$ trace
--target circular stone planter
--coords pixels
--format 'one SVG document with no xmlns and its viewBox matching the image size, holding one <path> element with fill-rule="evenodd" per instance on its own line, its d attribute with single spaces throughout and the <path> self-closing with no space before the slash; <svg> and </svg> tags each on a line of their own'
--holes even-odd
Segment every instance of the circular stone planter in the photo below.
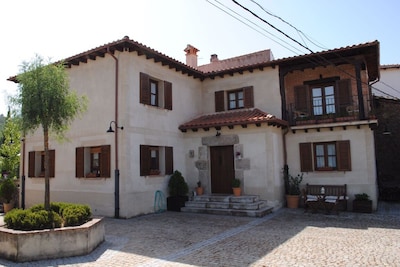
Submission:
<svg viewBox="0 0 400 267">
<path fill-rule="evenodd" d="M 9 260 L 17 262 L 22 262 L 76 256 L 89 254 L 91 252 L 105 240 L 105 227 L 102 218 L 94 218 L 80 226 L 58 228 L 54 229 L 39 230 L 31 231 L 21 231 L 0 227 L 0 257 Z"/>
</svg>

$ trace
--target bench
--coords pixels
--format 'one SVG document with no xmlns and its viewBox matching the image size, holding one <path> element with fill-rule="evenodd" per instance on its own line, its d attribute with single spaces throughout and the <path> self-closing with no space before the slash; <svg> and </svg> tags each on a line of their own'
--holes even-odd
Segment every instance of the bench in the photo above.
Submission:
<svg viewBox="0 0 400 267">
<path fill-rule="evenodd" d="M 310 209 L 314 212 L 320 209 L 322 209 L 329 213 L 332 211 L 338 212 L 347 210 L 347 202 L 348 198 L 347 195 L 347 188 L 346 184 L 342 185 L 312 185 L 307 183 L 305 188 L 303 190 L 304 207 L 306 212 Z"/>
</svg>

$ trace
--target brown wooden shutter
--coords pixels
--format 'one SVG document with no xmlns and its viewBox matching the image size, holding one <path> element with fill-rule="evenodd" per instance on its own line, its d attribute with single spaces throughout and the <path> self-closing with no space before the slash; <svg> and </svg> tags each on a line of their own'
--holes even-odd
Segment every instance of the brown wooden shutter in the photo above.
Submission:
<svg viewBox="0 0 400 267">
<path fill-rule="evenodd" d="M 244 100 L 244 107 L 246 108 L 250 108 L 254 107 L 254 99 L 253 86 L 248 86 L 250 87 L 245 87 L 243 88 Z"/>
<path fill-rule="evenodd" d="M 347 115 L 347 107 L 353 105 L 352 100 L 351 83 L 350 79 L 345 79 L 343 80 L 338 80 L 336 84 L 337 91 L 337 95 L 336 99 L 338 107 L 341 113 L 341 115 Z"/>
<path fill-rule="evenodd" d="M 310 100 L 308 95 L 309 89 L 310 88 L 306 85 L 300 85 L 294 87 L 295 93 L 295 110 L 297 111 L 301 111 L 310 114 L 309 110 L 309 106 Z"/>
<path fill-rule="evenodd" d="M 110 153 L 111 149 L 110 150 L 110 145 L 103 145 L 105 146 L 101 146 L 101 154 L 100 159 L 101 157 L 100 168 L 100 176 L 103 177 L 107 177 L 107 178 L 111 177 L 110 165 L 111 161 L 110 159 L 111 157 Z"/>
<path fill-rule="evenodd" d="M 215 110 L 216 112 L 220 112 L 225 110 L 224 103 L 224 91 L 216 91 L 215 94 Z"/>
<path fill-rule="evenodd" d="M 55 177 L 55 150 L 49 150 L 49 177 Z"/>
<path fill-rule="evenodd" d="M 311 143 L 301 143 L 299 144 L 300 152 L 300 158 L 301 172 L 312 172 L 313 170 L 313 169 L 312 148 Z"/>
<path fill-rule="evenodd" d="M 145 145 L 140 145 L 140 176 L 145 176 L 150 175 L 150 170 L 151 156 L 149 146 Z"/>
<path fill-rule="evenodd" d="M 30 151 L 28 154 L 28 177 L 35 177 L 35 151 Z"/>
<path fill-rule="evenodd" d="M 164 81 L 164 108 L 170 110 L 172 110 L 172 83 L 167 81 Z"/>
<path fill-rule="evenodd" d="M 351 162 L 350 145 L 350 141 L 348 140 L 344 140 L 346 141 L 337 141 L 336 150 L 337 148 L 337 152 L 338 170 L 341 171 L 351 171 Z"/>
<path fill-rule="evenodd" d="M 85 176 L 84 171 L 84 147 L 77 147 L 76 150 L 76 161 L 75 165 L 76 171 L 76 176 L 77 178 L 81 178 Z"/>
<path fill-rule="evenodd" d="M 168 175 L 173 173 L 173 147 L 165 147 L 165 174 Z"/>
<path fill-rule="evenodd" d="M 140 73 L 140 103 L 146 104 L 149 105 L 151 104 L 150 95 L 150 84 L 149 75 L 148 75 L 144 73 Z"/>
</svg>

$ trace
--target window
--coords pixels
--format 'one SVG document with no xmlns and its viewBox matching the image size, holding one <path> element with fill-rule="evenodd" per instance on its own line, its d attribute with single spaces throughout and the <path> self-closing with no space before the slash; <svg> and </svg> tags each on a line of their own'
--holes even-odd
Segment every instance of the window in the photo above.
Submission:
<svg viewBox="0 0 400 267">
<path fill-rule="evenodd" d="M 45 156 L 44 151 L 30 151 L 28 154 L 28 177 L 44 177 L 45 175 Z M 55 177 L 55 150 L 49 150 L 49 176 L 51 177 Z"/>
<path fill-rule="evenodd" d="M 339 80 L 339 77 L 334 77 L 320 80 L 304 82 L 304 85 L 299 85 L 294 87 L 295 99 L 295 112 L 300 112 L 308 117 L 309 116 L 319 116 L 332 114 L 347 115 L 346 111 L 348 107 L 353 105 L 350 80 L 348 79 Z"/>
<path fill-rule="evenodd" d="M 245 108 L 250 108 L 254 107 L 254 103 L 253 86 L 248 86 L 250 87 L 246 87 L 238 89 L 227 91 L 215 91 L 215 108 L 216 112 L 220 112 L 225 110 L 225 97 L 227 97 L 227 102 L 228 110 L 231 110 Z"/>
<path fill-rule="evenodd" d="M 351 171 L 350 141 L 346 140 L 344 141 L 323 142 L 315 143 L 300 143 L 300 163 L 302 172 L 321 171 Z"/>
<path fill-rule="evenodd" d="M 88 178 L 102 177 L 106 178 L 110 177 L 110 145 L 103 145 L 105 146 L 87 147 L 76 147 L 76 177 L 79 178 L 85 177 Z"/>
<path fill-rule="evenodd" d="M 173 148 L 171 147 L 152 146 L 144 145 L 140 145 L 140 175 L 143 176 L 155 175 L 172 174 L 173 172 Z"/>
<path fill-rule="evenodd" d="M 140 73 L 140 103 L 157 107 L 160 107 L 165 109 L 172 110 L 172 83 L 165 81 L 160 80 L 149 76 L 149 75 L 144 73 Z"/>
</svg>

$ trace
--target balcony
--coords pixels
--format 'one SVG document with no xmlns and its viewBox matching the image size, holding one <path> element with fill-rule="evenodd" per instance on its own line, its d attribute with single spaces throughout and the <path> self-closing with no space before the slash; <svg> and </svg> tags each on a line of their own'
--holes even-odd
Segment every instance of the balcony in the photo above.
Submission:
<svg viewBox="0 0 400 267">
<path fill-rule="evenodd" d="M 302 109 L 296 108 L 296 103 L 289 103 L 287 111 L 287 120 L 290 126 L 311 125 L 332 123 L 361 121 L 365 120 L 376 119 L 372 108 L 373 106 L 370 100 L 365 100 L 364 111 L 360 109 L 357 101 L 353 101 L 350 103 L 340 105 L 338 99 L 330 99 L 330 101 L 317 101 L 315 100 L 311 103 L 297 103 Z"/>
</svg>

